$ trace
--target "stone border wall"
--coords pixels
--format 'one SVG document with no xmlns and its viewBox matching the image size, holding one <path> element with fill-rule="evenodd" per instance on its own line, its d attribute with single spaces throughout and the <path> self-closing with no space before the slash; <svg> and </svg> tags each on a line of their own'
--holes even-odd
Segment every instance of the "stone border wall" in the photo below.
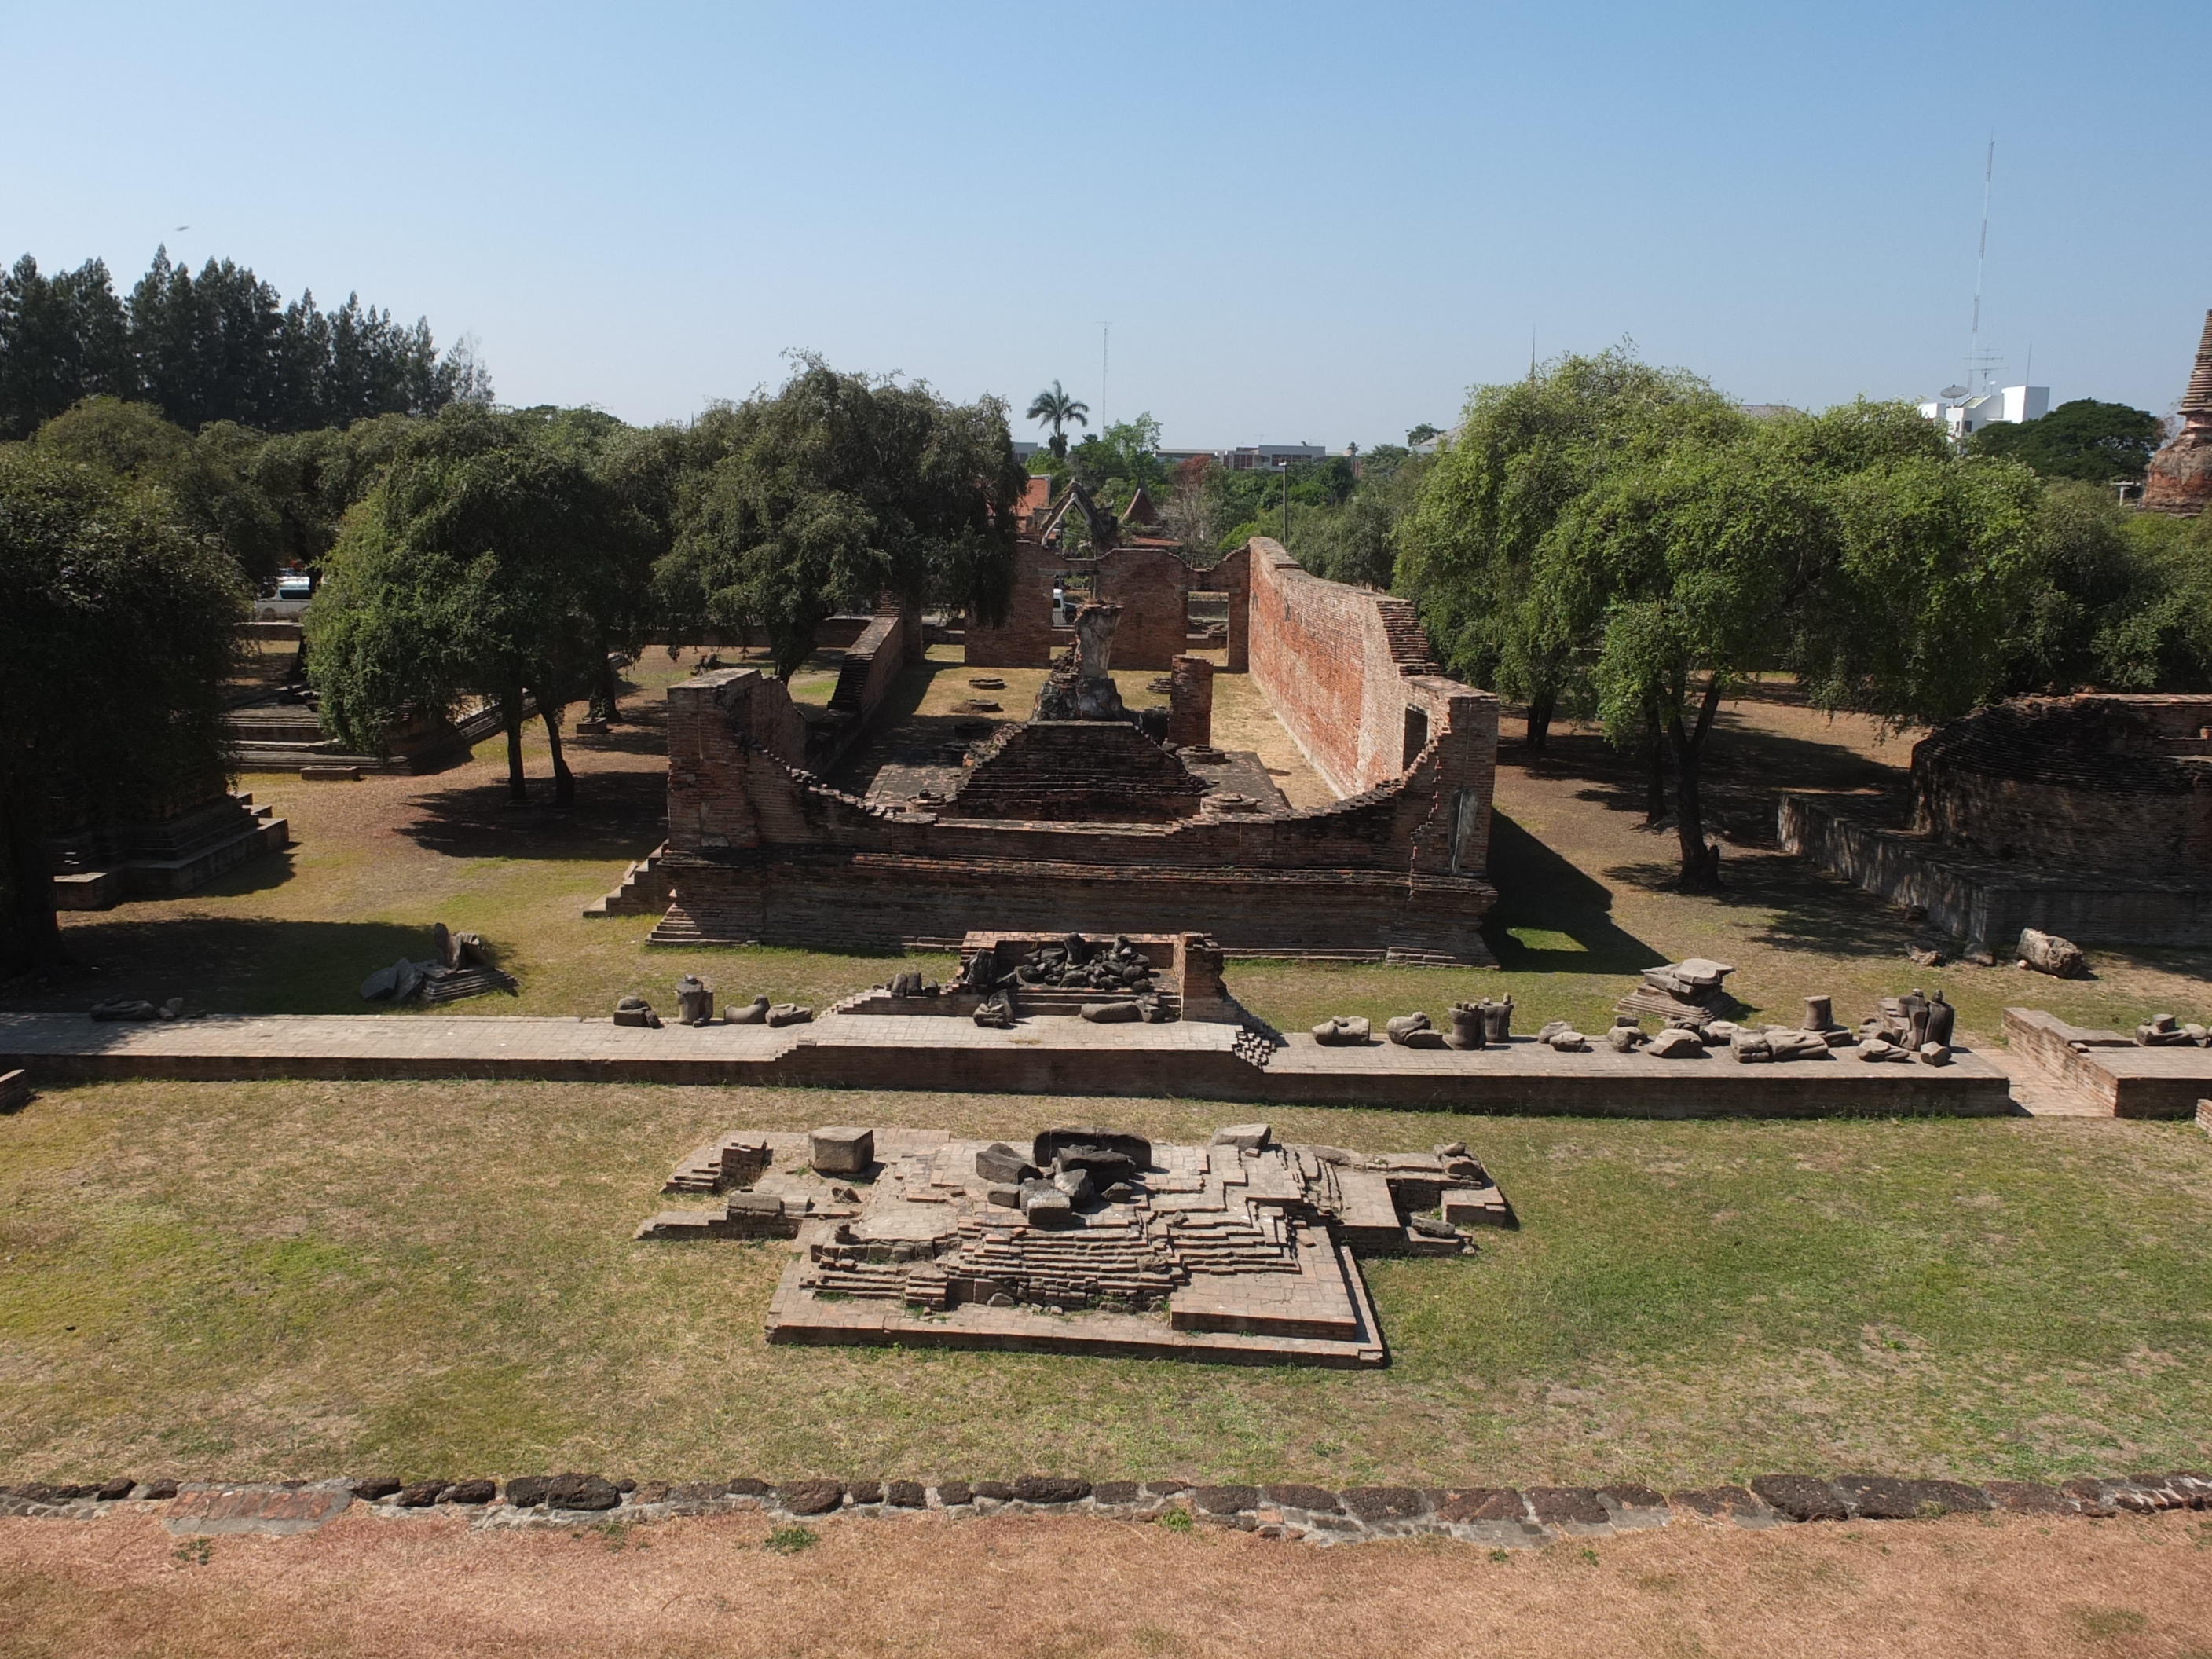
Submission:
<svg viewBox="0 0 2212 1659">
<path fill-rule="evenodd" d="M 1319 1546 L 1432 1535 L 1493 1547 L 1540 1547 L 1555 1541 L 1702 1522 L 1759 1528 L 1821 1522 L 1907 1521 L 1958 1512 L 2096 1517 L 2212 1509 L 2212 1475 L 2180 1472 L 2039 1483 L 1783 1474 L 1666 1494 L 1635 1482 L 1589 1487 L 1362 1486 L 1338 1492 L 1304 1484 L 1200 1485 L 1178 1480 L 1106 1481 L 1034 1475 L 1004 1480 L 616 1481 L 589 1474 L 404 1482 L 397 1478 L 276 1483 L 108 1482 L 80 1485 L 30 1482 L 0 1486 L 0 1516 L 88 1520 L 115 1513 L 155 1515 L 178 1535 L 309 1532 L 357 1504 L 378 1518 L 465 1514 L 483 1528 L 588 1525 L 750 1511 L 784 1523 L 935 1513 L 948 1520 L 1002 1514 L 1096 1517 L 1225 1528 Z"/>
</svg>

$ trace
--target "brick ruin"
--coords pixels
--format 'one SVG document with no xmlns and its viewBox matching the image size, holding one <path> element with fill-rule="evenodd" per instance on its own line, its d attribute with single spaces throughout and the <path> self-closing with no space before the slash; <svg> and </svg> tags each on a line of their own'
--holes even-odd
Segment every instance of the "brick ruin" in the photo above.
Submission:
<svg viewBox="0 0 2212 1659">
<path fill-rule="evenodd" d="M 1779 806 L 1779 838 L 1785 849 L 1802 854 L 1899 904 L 1922 908 L 1932 924 L 2000 954 L 2010 954 L 2026 927 L 2090 944 L 2189 945 L 2212 944 L 2212 696 L 2090 693 L 2018 698 L 1949 722 L 1914 746 L 1911 768 L 1913 817 L 1909 828 L 1882 821 L 1881 809 L 1844 797 L 1784 792 Z"/>
<path fill-rule="evenodd" d="M 2184 428 L 2154 456 L 2148 470 L 2142 501 L 2146 508 L 2192 517 L 2212 507 L 2212 310 L 2208 312 L 2193 370 L 2179 407 Z"/>
<path fill-rule="evenodd" d="M 801 1134 L 742 1132 L 702 1146 L 678 1164 L 664 1192 L 725 1196 L 720 1205 L 662 1211 L 639 1226 L 638 1238 L 787 1238 L 799 1247 L 771 1303 L 767 1339 L 781 1344 L 883 1344 L 1358 1366 L 1383 1364 L 1386 1351 L 1353 1255 L 1468 1255 L 1473 1248 L 1464 1228 L 1516 1224 L 1511 1207 L 1463 1144 L 1439 1146 L 1431 1153 L 1364 1156 L 1331 1146 L 1277 1144 L 1265 1123 L 1224 1128 L 1205 1146 L 1155 1146 L 1139 1136 L 1100 1128 L 1048 1129 L 1020 1148 L 913 1129 L 831 1127 Z"/>
<path fill-rule="evenodd" d="M 652 939 L 660 944 L 771 942 L 831 949 L 949 948 L 973 929 L 1210 934 L 1231 953 L 1490 963 L 1478 927 L 1497 896 L 1485 877 L 1498 713 L 1494 696 L 1441 676 L 1405 602 L 1311 577 L 1273 541 L 1258 538 L 1204 575 L 1228 590 L 1227 670 L 1244 666 L 1322 776 L 1345 798 L 1325 808 L 1292 809 L 1256 757 L 1209 745 L 1213 664 L 1183 649 L 1183 562 L 1117 563 L 1151 550 L 1121 548 L 1094 562 L 1124 574 L 1102 581 L 1115 665 L 1169 667 L 1173 691 L 1164 713 L 1052 702 L 925 780 L 886 766 L 865 797 L 826 787 L 808 764 L 807 729 L 780 684 L 752 670 L 709 672 L 670 689 L 668 842 L 601 910 L 668 907 Z M 1047 694 L 1082 698 L 1074 614 L 1060 628 L 1048 595 L 1011 616 L 1007 635 L 1045 618 L 1026 659 L 1060 662 Z M 1176 637 L 1150 624 L 1152 596 L 1116 584 L 1145 568 L 1170 592 Z M 970 634 L 971 665 L 986 665 L 1001 644 Z M 1133 616 L 1139 657 L 1126 655 Z"/>
<path fill-rule="evenodd" d="M 1911 769 L 1917 829 L 1946 845 L 2004 861 L 2198 882 L 2212 877 L 2212 696 L 2090 694 L 2016 699 L 1951 722 L 1914 746 Z"/>
</svg>

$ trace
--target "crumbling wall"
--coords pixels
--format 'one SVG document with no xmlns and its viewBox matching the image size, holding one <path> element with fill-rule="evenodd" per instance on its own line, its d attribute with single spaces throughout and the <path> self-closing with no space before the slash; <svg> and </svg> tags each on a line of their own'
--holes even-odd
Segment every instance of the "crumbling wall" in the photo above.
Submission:
<svg viewBox="0 0 2212 1659">
<path fill-rule="evenodd" d="M 1911 764 L 1917 828 L 1945 845 L 1992 859 L 2070 870 L 2101 871 L 2151 878 L 2212 873 L 2212 706 L 2208 697 L 2094 695 L 2072 697 L 2016 699 L 1948 723 L 1915 746 Z"/>
<path fill-rule="evenodd" d="M 1078 556 L 1025 540 L 1018 544 L 1017 573 L 1006 620 L 994 626 L 971 620 L 966 632 L 965 663 L 972 666 L 1047 666 L 1074 641 L 1073 627 L 1054 627 L 1052 594 L 1056 582 L 1069 574 L 1091 577 L 1092 599 L 1121 606 L 1115 639 L 1114 665 L 1118 668 L 1165 670 L 1188 648 L 1188 596 L 1193 588 L 1226 586 L 1238 574 L 1221 568 L 1195 570 L 1171 547 L 1142 544 L 1110 550 L 1095 557 Z M 1231 619 L 1232 669 L 1241 627 L 1241 606 L 1232 596 Z"/>
<path fill-rule="evenodd" d="M 1250 544 L 1249 654 L 1251 677 L 1316 770 L 1340 795 L 1356 794 L 1404 771 L 1447 714 L 1455 683 L 1437 678 L 1428 644 L 1408 601 L 1322 580 L 1304 570 L 1277 541 L 1258 537 Z"/>
<path fill-rule="evenodd" d="M 1497 705 L 1489 695 L 1441 680 L 1416 688 L 1441 714 L 1413 769 L 1361 795 L 1326 808 L 1274 817 L 1197 817 L 1164 825 L 993 821 L 872 806 L 797 773 L 775 746 L 792 733 L 781 688 L 749 671 L 726 671 L 670 690 L 669 870 L 677 897 L 655 939 L 667 943 L 756 939 L 828 947 L 884 947 L 908 940 L 957 939 L 973 929 L 1026 927 L 1109 933 L 1206 931 L 1232 951 L 1407 956 L 1484 963 L 1491 959 L 1476 930 L 1496 894 L 1483 878 Z"/>
</svg>

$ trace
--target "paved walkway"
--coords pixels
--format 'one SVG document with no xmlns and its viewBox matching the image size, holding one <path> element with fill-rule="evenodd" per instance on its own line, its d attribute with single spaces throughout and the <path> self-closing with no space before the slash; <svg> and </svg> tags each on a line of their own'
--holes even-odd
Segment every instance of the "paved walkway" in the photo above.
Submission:
<svg viewBox="0 0 2212 1659">
<path fill-rule="evenodd" d="M 1297 1103 L 1427 1107 L 1456 1110 L 1669 1117 L 2016 1113 L 2003 1071 L 1967 1049 L 1944 1067 L 1857 1062 L 1848 1050 L 1784 1065 L 1737 1065 L 1718 1051 L 1678 1061 L 1604 1050 L 1564 1055 L 1527 1039 L 1482 1051 L 1420 1050 L 1385 1044 L 1328 1049 L 1297 1033 L 1261 1067 L 1238 1054 L 1239 1027 L 1205 1023 L 1098 1025 L 1072 1018 L 1033 1018 L 1004 1031 L 950 1018 L 836 1015 L 799 1026 L 616 1027 L 610 1020 L 456 1015 L 227 1016 L 173 1023 L 100 1024 L 77 1014 L 0 1013 L 0 1070 L 21 1066 L 34 1077 L 160 1077 L 215 1080 L 264 1078 L 456 1078 L 818 1086 L 1188 1097 Z"/>
</svg>

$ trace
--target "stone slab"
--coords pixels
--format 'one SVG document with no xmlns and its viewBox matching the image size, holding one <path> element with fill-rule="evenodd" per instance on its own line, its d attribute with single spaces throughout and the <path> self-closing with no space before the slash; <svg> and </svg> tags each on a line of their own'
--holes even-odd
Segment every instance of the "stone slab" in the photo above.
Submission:
<svg viewBox="0 0 2212 1659">
<path fill-rule="evenodd" d="M 79 1014 L 0 1012 L 0 1070 L 23 1067 L 34 1079 L 144 1077 L 222 1081 L 263 1079 L 466 1079 L 943 1090 L 1448 1109 L 1462 1112 L 1672 1118 L 2014 1114 L 2004 1073 L 1962 1047 L 1948 1066 L 1860 1065 L 1845 1050 L 1790 1064 L 1741 1066 L 1711 1050 L 1704 1058 L 1667 1061 L 1639 1052 L 1561 1054 L 1525 1038 L 1479 1051 L 1417 1050 L 1389 1044 L 1324 1048 L 1300 1032 L 1260 1067 L 1238 1054 L 1241 1027 L 1209 1022 L 1099 1026 L 1074 1018 L 1031 1018 L 1000 1031 L 952 1018 L 837 1015 L 802 1026 L 617 1027 L 606 1019 L 425 1014 L 214 1016 L 196 1021 L 140 1024 L 95 1023 Z"/>
<path fill-rule="evenodd" d="M 216 1535 L 245 1533 L 288 1535 L 315 1531 L 348 1507 L 353 1501 L 350 1491 L 340 1484 L 298 1488 L 272 1486 L 192 1486 L 185 1487 L 171 1503 L 162 1522 L 167 1530 L 176 1535 Z"/>
</svg>

